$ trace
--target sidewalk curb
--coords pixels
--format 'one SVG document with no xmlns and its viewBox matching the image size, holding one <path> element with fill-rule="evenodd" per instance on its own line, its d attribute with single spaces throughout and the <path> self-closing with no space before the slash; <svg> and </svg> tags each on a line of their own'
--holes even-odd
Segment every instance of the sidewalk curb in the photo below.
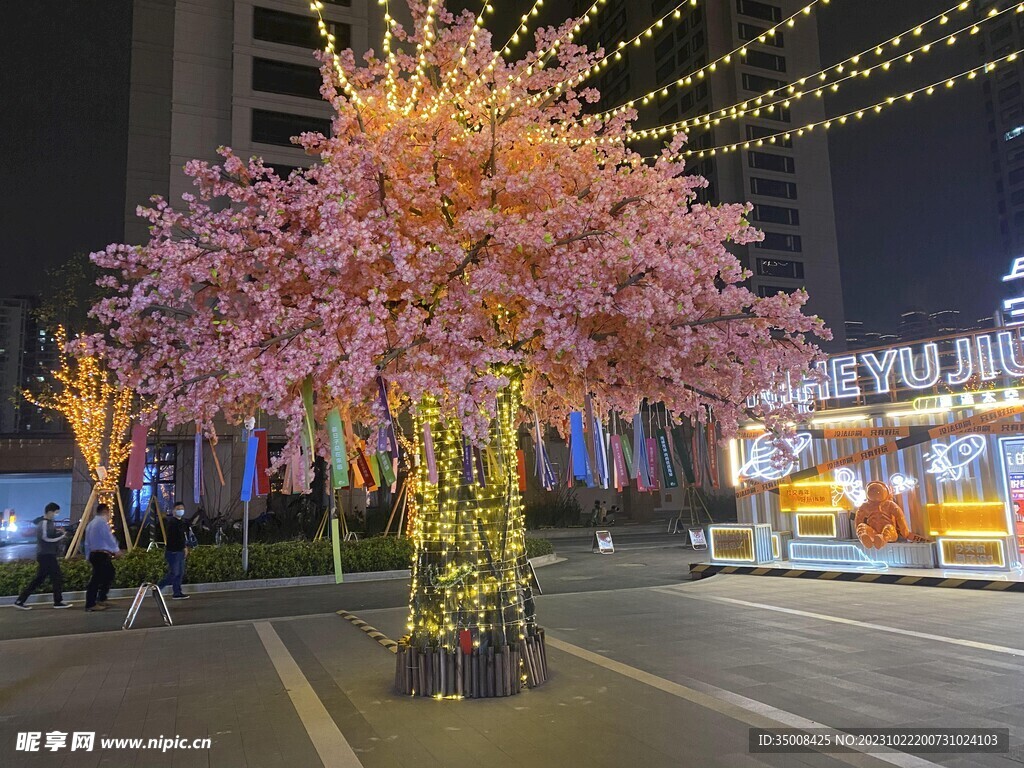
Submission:
<svg viewBox="0 0 1024 768">
<path fill-rule="evenodd" d="M 211 583 L 183 584 L 183 591 L 189 594 L 281 588 L 335 584 L 335 575 L 324 575 L 270 579 L 258 579 Z M 343 583 L 354 583 L 411 579 L 411 571 L 407 569 L 375 572 L 361 572 L 344 574 Z M 27 604 L 43 606 L 52 603 L 52 593 L 38 593 L 28 597 Z M 531 559 L 534 567 L 541 567 L 565 560 L 554 554 L 550 554 Z M 131 598 L 136 594 L 138 588 L 120 588 L 110 590 L 108 597 L 112 599 Z M 85 591 L 63 592 L 64 601 L 85 601 Z M 0 596 L 0 607 L 13 605 L 17 596 Z"/>
<path fill-rule="evenodd" d="M 188 594 L 192 594 L 227 591 L 245 591 L 261 589 L 335 584 L 335 575 L 284 578 L 280 579 L 258 579 L 223 582 L 191 584 L 183 584 L 183 591 Z M 344 575 L 343 583 L 351 583 L 407 579 L 411 577 L 411 570 L 396 570 L 392 571 L 350 573 Z M 52 593 L 39 593 L 31 596 L 26 602 L 30 605 L 44 605 L 52 602 Z M 109 597 L 113 599 L 133 597 L 138 588 L 119 588 L 110 590 Z M 85 600 L 85 591 L 63 592 L 64 601 Z M 16 601 L 16 596 L 0 597 L 0 606 L 11 606 Z"/>
</svg>

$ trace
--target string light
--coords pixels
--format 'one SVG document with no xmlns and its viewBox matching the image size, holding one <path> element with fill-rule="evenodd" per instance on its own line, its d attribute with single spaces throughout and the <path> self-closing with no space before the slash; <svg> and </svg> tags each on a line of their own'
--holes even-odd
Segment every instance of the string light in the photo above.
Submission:
<svg viewBox="0 0 1024 768">
<path fill-rule="evenodd" d="M 667 96 L 671 87 L 681 88 L 692 85 L 696 81 L 703 80 L 709 72 L 714 73 L 719 65 L 731 63 L 737 57 L 746 57 L 748 44 L 743 44 L 703 66 L 677 79 L 674 83 L 654 89 L 639 97 L 630 100 L 616 107 L 584 118 L 581 122 L 585 125 L 599 119 L 610 119 L 632 108 L 639 102 L 644 105 L 658 94 Z M 791 28 L 795 26 L 797 17 L 801 15 L 809 15 L 816 4 L 827 5 L 831 0 L 813 0 L 810 3 L 765 31 L 755 39 L 759 42 L 764 42 L 769 38 L 774 38 L 779 29 L 785 27 Z M 600 60 L 595 66 L 602 64 Z"/>
<path fill-rule="evenodd" d="M 55 391 L 37 396 L 27 391 L 22 392 L 24 399 L 38 407 L 58 412 L 67 420 L 75 436 L 75 441 L 98 488 L 100 495 L 109 499 L 116 490 L 120 467 L 128 457 L 131 445 L 126 439 L 132 418 L 133 390 L 113 385 L 111 376 L 99 358 L 81 353 L 72 358 L 67 355 L 67 331 L 60 326 L 54 336 L 58 351 L 58 367 L 50 373 L 58 386 Z M 82 342 L 75 342 L 83 349 Z"/>
<path fill-rule="evenodd" d="M 441 87 L 437 91 L 427 109 L 432 113 L 436 111 L 442 98 L 447 94 L 452 83 L 461 71 L 468 63 L 468 53 L 476 48 L 476 36 L 483 27 L 485 14 L 490 6 L 489 0 L 483 0 L 480 11 L 475 18 L 473 27 L 465 45 L 460 46 L 458 50 L 459 62 L 448 70 L 442 79 Z M 463 93 L 463 97 L 468 94 L 473 85 L 472 83 Z M 482 82 L 482 74 L 474 82 Z M 492 63 L 496 61 L 498 54 L 496 53 Z"/>
<path fill-rule="evenodd" d="M 424 19 L 416 52 L 416 68 L 410 79 L 412 86 L 412 92 L 403 109 L 403 113 L 408 115 L 416 104 L 422 80 L 425 76 L 426 60 L 427 54 L 431 48 L 436 37 L 434 31 L 434 22 L 436 11 L 436 0 L 428 0 L 424 15 Z M 484 7 L 490 9 L 490 4 Z"/>
<path fill-rule="evenodd" d="M 330 32 L 323 17 L 322 12 L 324 6 L 322 0 L 314 0 L 310 4 L 310 9 L 317 14 L 319 32 L 325 41 L 323 51 L 330 57 L 340 85 L 343 92 L 357 108 L 365 107 L 365 103 L 348 79 L 341 64 L 340 59 L 335 49 L 336 40 L 334 34 Z"/>
<path fill-rule="evenodd" d="M 389 108 L 395 109 L 397 101 L 397 84 L 395 76 L 394 56 L 392 51 L 393 27 L 395 23 L 390 13 L 389 0 L 378 0 L 384 8 L 384 15 L 385 27 L 382 44 L 382 49 L 386 69 L 387 101 Z"/>
<path fill-rule="evenodd" d="M 682 13 L 682 8 L 687 5 L 696 6 L 698 0 L 684 0 L 671 10 L 629 40 L 619 41 L 616 51 L 606 54 L 591 65 L 572 77 L 561 81 L 555 85 L 526 99 L 515 99 L 509 107 L 513 108 L 520 103 L 535 104 L 562 93 L 567 89 L 576 87 L 593 74 L 608 66 L 609 62 L 621 60 L 623 49 L 631 46 L 640 47 L 644 40 L 652 37 L 655 29 L 660 29 L 670 17 L 678 19 Z M 713 67 L 723 59 L 732 59 L 729 55 L 708 65 Z M 820 2 L 829 2 L 829 0 L 812 0 L 811 5 Z M 560 43 L 557 39 L 552 47 L 552 53 Z M 517 78 L 511 82 L 518 82 Z"/>
<path fill-rule="evenodd" d="M 852 118 L 859 120 L 869 113 L 879 114 L 886 108 L 903 101 L 910 101 L 918 94 L 932 95 L 941 88 L 950 89 L 962 80 L 973 80 L 980 74 L 985 74 L 995 69 L 1001 63 L 1014 61 L 1024 53 L 1022 49 L 979 66 L 925 86 L 897 95 L 890 96 L 876 103 L 832 117 L 775 133 L 758 139 L 725 144 L 698 150 L 687 150 L 674 154 L 675 158 L 695 156 L 700 157 L 709 156 L 752 147 L 760 147 L 766 144 L 775 144 L 779 138 L 787 141 L 795 137 L 800 137 L 820 126 L 827 130 L 837 124 L 844 125 Z M 649 159 L 662 158 L 663 154 L 649 156 Z"/>
<path fill-rule="evenodd" d="M 704 128 L 709 130 L 723 121 L 740 119 L 747 116 L 758 117 L 763 113 L 773 113 L 777 107 L 785 109 L 808 94 L 821 97 L 826 90 L 837 92 L 841 84 L 859 77 L 867 78 L 875 70 L 888 71 L 893 63 L 911 63 L 916 53 L 928 53 L 932 46 L 944 42 L 955 43 L 958 35 L 967 32 L 972 35 L 981 30 L 977 25 L 968 26 L 892 58 L 858 69 L 853 69 L 842 77 L 827 83 L 818 82 L 815 87 L 804 90 L 802 86 L 815 79 L 824 80 L 828 71 L 844 72 L 846 63 L 857 63 L 864 54 L 859 54 L 827 69 L 802 78 L 787 87 L 769 91 L 757 97 L 711 112 L 662 125 L 631 132 L 627 140 L 636 140 L 661 136 L 688 128 Z M 1024 13 L 1024 4 L 1009 7 L 995 14 L 991 14 L 980 23 L 985 23 L 1009 12 Z M 783 89 L 787 94 L 772 101 L 765 102 L 765 97 L 771 98 Z"/>
<path fill-rule="evenodd" d="M 494 453 L 484 485 L 475 467 L 472 482 L 463 477 L 463 436 L 460 421 L 450 416 L 443 420 L 438 400 L 427 396 L 413 412 L 414 446 L 420 458 L 414 473 L 414 483 L 410 494 L 416 506 L 412 529 L 417 555 L 412 566 L 412 584 L 407 627 L 411 646 L 421 649 L 437 647 L 452 651 L 459 647 L 460 631 L 470 630 L 474 647 L 515 646 L 525 642 L 527 635 L 536 632 L 532 593 L 526 566 L 524 505 L 519 493 L 516 446 L 516 418 L 522 399 L 521 373 L 509 365 L 495 371 L 509 379 L 509 385 L 499 395 L 488 450 Z M 424 425 L 430 425 L 434 441 L 437 482 L 431 482 L 421 439 Z"/>
</svg>

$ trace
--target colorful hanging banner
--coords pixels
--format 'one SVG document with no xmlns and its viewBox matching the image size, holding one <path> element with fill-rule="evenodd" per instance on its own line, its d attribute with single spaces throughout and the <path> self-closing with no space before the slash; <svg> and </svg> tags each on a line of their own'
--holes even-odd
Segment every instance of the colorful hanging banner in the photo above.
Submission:
<svg viewBox="0 0 1024 768">
<path fill-rule="evenodd" d="M 390 447 L 390 453 L 396 460 L 399 456 L 399 452 L 393 415 L 391 411 L 388 396 L 388 385 L 386 381 L 381 375 L 377 376 L 379 402 L 385 419 L 386 427 L 386 434 Z"/>
<path fill-rule="evenodd" d="M 569 414 L 570 421 L 571 455 L 572 475 L 574 479 L 586 479 L 588 474 L 587 448 L 583 428 L 583 413 L 575 411 Z"/>
<path fill-rule="evenodd" d="M 675 442 L 677 453 L 680 459 L 684 480 L 691 485 L 695 484 L 696 479 L 694 471 L 694 467 L 690 451 L 685 438 L 685 432 L 683 426 L 679 425 L 673 429 L 670 436 Z"/>
<path fill-rule="evenodd" d="M 132 425 L 131 438 L 131 450 L 128 463 L 126 477 L 126 488 L 133 490 L 142 490 L 145 482 L 144 476 L 145 472 L 147 441 L 147 428 L 139 423 Z"/>
<path fill-rule="evenodd" d="M 377 453 L 377 462 L 379 469 L 382 482 L 381 485 L 391 486 L 396 481 L 396 477 L 393 466 L 391 455 L 385 451 L 381 451 Z"/>
<path fill-rule="evenodd" d="M 672 460 L 669 441 L 665 430 L 659 427 L 655 432 L 659 459 L 660 457 L 661 470 L 665 488 L 674 488 L 678 487 L 678 478 Z"/>
<path fill-rule="evenodd" d="M 356 455 L 356 466 L 358 470 L 362 484 L 366 487 L 367 491 L 371 492 L 376 491 L 379 487 L 372 467 L 370 463 L 370 457 L 367 456 L 361 444 L 357 446 Z"/>
<path fill-rule="evenodd" d="M 708 422 L 706 431 L 707 449 L 709 464 L 709 471 L 711 487 L 716 490 L 720 488 L 721 479 L 720 479 L 718 455 L 718 427 L 717 420 L 711 417 Z"/>
<path fill-rule="evenodd" d="M 525 492 L 527 479 L 526 474 L 526 468 L 525 455 L 522 450 L 516 450 L 517 462 L 518 488 L 520 492 Z"/>
<path fill-rule="evenodd" d="M 637 413 L 632 419 L 634 432 L 633 443 L 633 455 L 635 459 L 635 476 L 638 482 L 638 488 L 647 489 L 653 485 L 649 474 L 645 433 L 641 414 Z"/>
<path fill-rule="evenodd" d="M 462 439 L 462 448 L 463 452 L 462 461 L 462 476 L 464 484 L 472 484 L 474 477 L 472 447 L 469 442 L 467 437 L 463 432 Z"/>
<path fill-rule="evenodd" d="M 255 478 L 257 462 L 257 457 L 259 442 L 256 436 L 250 434 L 246 440 L 246 448 L 245 459 L 240 498 L 242 502 L 247 502 L 251 501 L 255 485 Z"/>
<path fill-rule="evenodd" d="M 258 444 L 256 459 L 255 493 L 259 496 L 265 496 L 269 494 L 270 490 L 270 478 L 268 473 L 269 465 L 269 456 L 267 434 L 267 430 L 262 428 L 253 430 L 253 435 L 257 438 Z"/>
<path fill-rule="evenodd" d="M 326 416 L 326 424 L 329 441 L 332 467 L 333 489 L 338 490 L 349 486 L 349 466 L 343 424 L 339 408 L 332 408 Z"/>
<path fill-rule="evenodd" d="M 622 434 L 619 438 L 619 443 L 625 466 L 624 486 L 629 484 L 629 479 L 635 477 L 634 466 L 631 444 L 628 435 Z"/>
<path fill-rule="evenodd" d="M 621 438 L 618 434 L 613 434 L 610 439 L 614 469 L 615 483 L 616 490 L 621 492 L 629 480 L 628 470 L 625 460 Z"/>
<path fill-rule="evenodd" d="M 433 439 L 430 424 L 425 421 L 423 427 L 424 449 L 425 456 L 428 472 L 428 481 L 433 484 L 438 484 L 438 473 Z"/>
<path fill-rule="evenodd" d="M 315 449 L 315 433 L 316 435 L 314 408 L 314 394 L 312 377 L 310 376 L 303 381 L 301 389 L 301 395 L 304 408 L 305 438 L 310 449 L 310 456 Z"/>
<path fill-rule="evenodd" d="M 608 456 L 608 450 L 607 438 L 600 420 L 595 418 L 593 423 L 594 425 L 598 480 L 601 486 L 606 489 L 609 487 L 610 475 Z"/>
<path fill-rule="evenodd" d="M 650 481 L 649 490 L 658 490 L 660 486 L 658 475 L 658 450 L 656 440 L 651 437 L 645 439 L 646 447 L 648 474 Z"/>
<path fill-rule="evenodd" d="M 480 448 L 474 448 L 474 452 L 475 464 L 477 472 L 478 482 L 481 487 L 486 487 L 486 474 L 485 476 L 483 457 Z"/>
<path fill-rule="evenodd" d="M 202 433 L 197 429 L 194 439 L 194 461 L 193 484 L 193 500 L 196 505 L 200 504 L 203 490 L 203 440 Z"/>
</svg>

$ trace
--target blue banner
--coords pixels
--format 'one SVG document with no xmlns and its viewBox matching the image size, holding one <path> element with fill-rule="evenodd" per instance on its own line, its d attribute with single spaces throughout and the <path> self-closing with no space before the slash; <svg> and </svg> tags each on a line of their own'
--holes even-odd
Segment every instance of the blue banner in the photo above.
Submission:
<svg viewBox="0 0 1024 768">
<path fill-rule="evenodd" d="M 652 484 L 648 469 L 646 437 L 644 430 L 642 419 L 642 415 L 638 413 L 633 418 L 634 439 L 633 442 L 633 455 L 635 458 L 637 476 L 640 480 L 644 488 L 650 488 Z"/>
<path fill-rule="evenodd" d="M 572 460 L 572 474 L 575 479 L 586 479 L 590 473 L 583 427 L 583 414 L 579 412 L 570 412 L 570 421 L 571 450 Z"/>
<path fill-rule="evenodd" d="M 253 495 L 258 447 L 258 438 L 254 435 L 250 434 L 247 439 L 244 469 L 241 493 L 241 501 L 246 502 L 250 501 Z"/>
</svg>

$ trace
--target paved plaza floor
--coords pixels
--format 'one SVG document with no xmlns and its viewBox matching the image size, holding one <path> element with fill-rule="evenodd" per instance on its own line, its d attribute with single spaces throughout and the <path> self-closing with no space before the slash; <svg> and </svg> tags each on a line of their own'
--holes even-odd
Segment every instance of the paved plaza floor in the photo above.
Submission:
<svg viewBox="0 0 1024 768">
<path fill-rule="evenodd" d="M 391 690 L 395 657 L 334 612 L 347 608 L 393 638 L 403 634 L 405 584 L 388 582 L 203 595 L 171 606 L 178 626 L 158 628 L 152 607 L 139 619 L 149 627 L 121 632 L 122 610 L 97 615 L 74 611 L 0 609 L 0 766 L 199 766 L 222 767 L 429 766 L 448 768 L 616 766 L 840 766 L 1021 766 L 1024 761 L 1024 607 L 1021 595 L 722 575 L 698 582 L 685 581 L 692 554 L 669 537 L 625 539 L 614 556 L 592 556 L 582 541 L 558 546 L 569 559 L 538 572 L 547 593 L 539 599 L 539 616 L 548 633 L 551 679 L 542 687 L 513 697 L 481 701 L 438 701 L 398 697 Z M 904 725 L 1009 727 L 1010 754 L 750 754 L 749 728 L 817 725 L 840 728 Z M 18 732 L 96 732 L 94 750 L 15 751 Z M 159 738 L 211 739 L 209 749 L 100 749 L 100 737 Z"/>
</svg>

